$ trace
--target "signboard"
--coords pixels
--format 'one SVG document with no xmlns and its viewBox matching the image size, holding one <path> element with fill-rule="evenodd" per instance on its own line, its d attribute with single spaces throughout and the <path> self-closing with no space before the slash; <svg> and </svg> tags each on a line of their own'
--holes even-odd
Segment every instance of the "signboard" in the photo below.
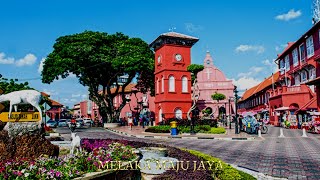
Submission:
<svg viewBox="0 0 320 180">
<path fill-rule="evenodd" d="M 30 122 L 39 121 L 40 119 L 40 117 L 39 112 L 12 112 L 9 121 L 8 114 L 10 113 L 6 112 L 2 112 L 1 114 L 0 112 L 0 121 L 5 122 Z"/>
</svg>

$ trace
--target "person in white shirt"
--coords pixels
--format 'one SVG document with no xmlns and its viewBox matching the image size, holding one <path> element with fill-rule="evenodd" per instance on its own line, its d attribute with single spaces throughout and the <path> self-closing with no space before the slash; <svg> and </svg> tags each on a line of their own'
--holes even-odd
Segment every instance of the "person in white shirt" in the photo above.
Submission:
<svg viewBox="0 0 320 180">
<path fill-rule="evenodd" d="M 129 116 L 128 119 L 128 125 L 130 126 L 130 130 L 132 130 L 133 122 L 133 120 L 131 116 Z"/>
</svg>

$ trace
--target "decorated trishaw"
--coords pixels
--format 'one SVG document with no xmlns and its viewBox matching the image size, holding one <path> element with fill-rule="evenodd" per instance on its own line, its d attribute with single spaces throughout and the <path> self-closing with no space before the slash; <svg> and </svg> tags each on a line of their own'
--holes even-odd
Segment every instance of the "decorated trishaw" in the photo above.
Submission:
<svg viewBox="0 0 320 180">
<path fill-rule="evenodd" d="M 261 130 L 261 133 L 267 133 L 268 129 L 265 125 L 263 121 L 261 122 L 257 121 L 257 120 L 254 115 L 256 114 L 253 112 L 246 112 L 242 114 L 243 118 L 242 119 L 242 130 L 250 134 L 254 134 L 253 133 L 257 134 L 259 129 Z"/>
<path fill-rule="evenodd" d="M 320 134 L 320 112 L 308 112 L 311 116 L 312 120 L 308 122 L 308 132 L 313 133 L 315 133 Z"/>
</svg>

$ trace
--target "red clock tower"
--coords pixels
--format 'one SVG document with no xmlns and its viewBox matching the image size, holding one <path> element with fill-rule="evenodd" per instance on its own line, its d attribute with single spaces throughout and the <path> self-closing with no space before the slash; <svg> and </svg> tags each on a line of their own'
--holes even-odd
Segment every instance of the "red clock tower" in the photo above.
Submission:
<svg viewBox="0 0 320 180">
<path fill-rule="evenodd" d="M 186 118 L 188 110 L 191 106 L 191 73 L 187 71 L 187 67 L 191 64 L 191 47 L 200 39 L 193 37 L 174 32 L 168 32 L 170 33 L 161 34 L 157 39 L 153 41 L 150 45 L 155 51 L 155 121 L 157 124 L 165 118 Z"/>
</svg>

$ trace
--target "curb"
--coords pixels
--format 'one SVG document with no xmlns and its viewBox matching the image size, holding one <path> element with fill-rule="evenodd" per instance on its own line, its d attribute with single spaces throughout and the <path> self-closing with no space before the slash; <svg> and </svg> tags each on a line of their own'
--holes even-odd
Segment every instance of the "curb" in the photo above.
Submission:
<svg viewBox="0 0 320 180">
<path fill-rule="evenodd" d="M 112 129 L 106 128 L 107 131 L 113 132 L 115 133 L 124 135 L 129 137 L 144 138 L 162 139 L 192 139 L 190 140 L 199 139 L 222 140 L 245 141 L 255 140 L 257 138 L 252 137 L 246 138 L 224 138 L 206 137 L 200 137 L 202 136 L 197 137 L 193 137 L 175 136 L 162 136 L 144 135 L 133 135 L 120 131 Z"/>
</svg>

